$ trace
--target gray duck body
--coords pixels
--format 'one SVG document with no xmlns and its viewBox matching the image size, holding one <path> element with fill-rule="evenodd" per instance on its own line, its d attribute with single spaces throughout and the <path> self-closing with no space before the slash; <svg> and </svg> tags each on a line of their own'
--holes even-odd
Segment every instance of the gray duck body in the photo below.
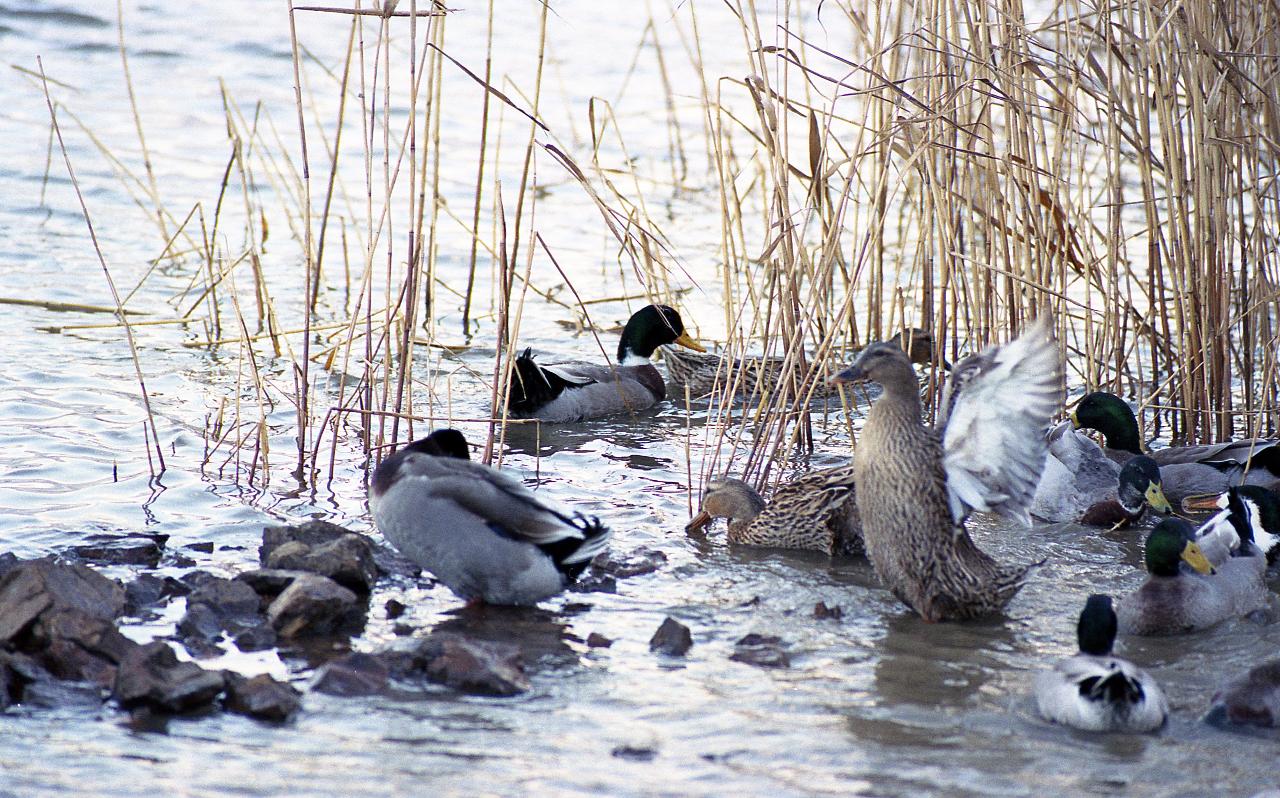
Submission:
<svg viewBox="0 0 1280 798">
<path fill-rule="evenodd" d="M 562 591 L 604 547 L 610 534 L 597 520 L 566 512 L 539 498 L 514 477 L 483 464 L 422 452 L 419 442 L 387 458 L 375 472 L 370 491 L 370 505 L 378 528 L 392 545 L 466 601 L 503 605 L 533 605 Z"/>
</svg>

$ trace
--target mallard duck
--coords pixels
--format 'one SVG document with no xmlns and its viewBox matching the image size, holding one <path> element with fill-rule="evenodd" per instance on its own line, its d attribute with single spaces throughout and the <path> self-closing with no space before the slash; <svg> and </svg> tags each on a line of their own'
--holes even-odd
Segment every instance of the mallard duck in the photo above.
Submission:
<svg viewBox="0 0 1280 798">
<path fill-rule="evenodd" d="M 1258 609 L 1259 598 L 1265 601 L 1265 584 L 1258 593 L 1266 558 L 1259 556 L 1230 558 L 1215 570 L 1196 543 L 1194 528 L 1183 519 L 1172 517 L 1160 521 L 1147 538 L 1144 557 L 1148 576 L 1139 589 L 1121 599 L 1116 607 L 1121 633 L 1150 636 L 1183 634 L 1203 630 L 1229 618 Z M 1184 573 L 1179 566 L 1185 561 L 1196 573 Z"/>
<path fill-rule="evenodd" d="M 702 499 L 700 511 L 686 527 L 687 532 L 699 530 L 718 517 L 729 518 L 727 537 L 731 544 L 761 547 L 816 550 L 830 555 L 864 555 L 861 527 L 856 504 L 852 466 L 846 465 L 812 472 L 778 488 L 767 504 L 759 494 L 742 480 L 726 477 L 709 482 Z"/>
<path fill-rule="evenodd" d="M 632 315 L 623 329 L 618 348 L 616 365 L 609 366 L 575 363 L 543 367 L 535 363 L 531 349 L 526 349 L 517 359 L 508 394 L 508 409 L 511 416 L 519 418 L 537 418 L 545 422 L 574 422 L 625 411 L 634 412 L 651 406 L 666 397 L 665 381 L 649 360 L 658 346 L 672 343 L 698 351 L 705 351 L 685 330 L 679 314 L 666 305 L 648 305 Z"/>
<path fill-rule="evenodd" d="M 1167 447 L 1146 452 L 1161 468 L 1166 496 L 1176 504 L 1189 496 L 1208 493 L 1221 493 L 1235 484 L 1252 484 L 1271 488 L 1280 487 L 1280 440 L 1257 438 L 1214 444 Z M 1084 396 L 1070 414 L 1076 429 L 1093 429 L 1104 435 L 1106 455 L 1121 463 L 1144 452 L 1136 417 L 1128 404 L 1113 394 L 1099 391 Z"/>
<path fill-rule="evenodd" d="M 1160 728 L 1168 716 L 1168 703 L 1158 684 L 1148 673 L 1125 660 L 1111 655 L 1117 632 L 1117 619 L 1110 596 L 1094 594 L 1089 597 L 1079 619 L 1077 630 L 1079 653 L 1055 664 L 1054 669 L 1037 673 L 1034 682 L 1034 692 L 1039 712 L 1047 720 L 1087 731 L 1146 732 Z"/>
<path fill-rule="evenodd" d="M 392 545 L 469 603 L 529 606 L 556 594 L 576 579 L 606 544 L 611 532 L 596 519 L 563 510 L 535 495 L 514 476 L 468 459 L 465 439 L 455 430 L 440 430 L 386 458 L 374 472 L 368 498 L 378 528 Z"/>
<path fill-rule="evenodd" d="M 1255 546 L 1271 564 L 1280 554 L 1280 501 L 1273 492 L 1257 486 L 1245 485 L 1230 489 L 1216 498 L 1215 505 L 1220 511 L 1196 530 L 1196 542 L 1212 565 L 1218 566 L 1232 556 L 1239 556 L 1242 551 L 1248 555 L 1250 546 Z"/>
<path fill-rule="evenodd" d="M 1135 457 L 1122 466 L 1111 460 L 1093 440 L 1072 428 L 1072 422 L 1068 420 L 1056 425 L 1047 436 L 1048 451 L 1043 472 L 1029 510 L 1032 516 L 1048 522 L 1073 522 L 1087 525 L 1113 527 L 1127 525 L 1140 519 L 1147 507 L 1166 515 L 1173 511 L 1163 492 L 1160 470 L 1150 456 Z"/>
<path fill-rule="evenodd" d="M 681 386 L 686 386 L 693 397 L 705 396 L 733 381 L 736 394 L 750 396 L 776 384 L 785 360 L 783 356 L 727 358 L 720 354 L 691 352 L 671 345 L 663 345 L 662 351 L 671 383 Z M 930 332 L 921 328 L 909 328 L 906 332 L 907 346 L 903 347 L 914 364 L 927 364 L 932 363 L 936 355 L 933 336 Z M 834 386 L 820 381 L 813 389 L 812 398 L 819 399 L 835 394 Z M 900 331 L 888 342 L 901 347 L 904 333 Z M 938 362 L 945 364 L 939 355 Z"/>
<path fill-rule="evenodd" d="M 1204 720 L 1216 726 L 1243 725 L 1267 727 L 1280 727 L 1280 660 L 1273 660 L 1255 667 L 1233 679 L 1214 695 L 1211 707 Z"/>
<path fill-rule="evenodd" d="M 881 581 L 927 621 L 967 618 L 1001 611 L 1021 586 L 1028 568 L 999 565 L 973 543 L 963 523 L 972 511 L 995 512 L 1029 525 L 1028 508 L 1044 465 L 1046 446 L 1042 430 L 1062 405 L 1062 365 L 1046 316 L 1013 341 L 966 358 L 951 371 L 935 428 L 924 426 L 917 377 L 905 352 L 890 343 L 871 344 L 850 367 L 831 378 L 837 382 L 874 381 L 884 389 L 867 415 L 855 456 L 856 495 L 867 553 Z"/>
</svg>

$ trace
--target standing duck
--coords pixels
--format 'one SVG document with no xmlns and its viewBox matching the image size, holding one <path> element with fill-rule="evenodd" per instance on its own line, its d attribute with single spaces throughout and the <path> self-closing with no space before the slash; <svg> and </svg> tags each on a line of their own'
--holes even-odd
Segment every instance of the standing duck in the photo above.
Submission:
<svg viewBox="0 0 1280 798">
<path fill-rule="evenodd" d="M 1133 458 L 1122 466 L 1111 460 L 1093 440 L 1072 428 L 1072 422 L 1067 420 L 1054 427 L 1047 436 L 1048 450 L 1044 469 L 1029 510 L 1032 516 L 1048 522 L 1072 522 L 1086 525 L 1112 527 L 1128 525 L 1139 520 L 1147 508 L 1166 515 L 1173 511 L 1164 494 L 1160 469 L 1152 459 L 1144 455 Z"/>
<path fill-rule="evenodd" d="M 867 554 L 882 582 L 927 621 L 970 618 L 1001 611 L 1023 583 L 1028 568 L 1001 566 L 974 544 L 963 524 L 972 511 L 994 512 L 1029 525 L 1028 509 L 1044 465 L 1046 446 L 1042 431 L 1062 404 L 1062 365 L 1047 316 L 1011 343 L 969 357 L 952 369 L 935 428 L 925 427 L 916 375 L 905 352 L 887 342 L 868 346 L 851 367 L 833 377 L 836 382 L 875 381 L 884 389 L 867 415 L 855 457 L 856 494 Z"/>
<path fill-rule="evenodd" d="M 864 555 L 861 526 L 855 496 L 853 466 L 846 465 L 812 472 L 778 488 L 768 503 L 752 488 L 742 480 L 726 477 L 709 482 L 701 503 L 700 511 L 686 527 L 687 532 L 699 530 L 718 517 L 729 518 L 727 538 L 731 544 L 760 547 L 816 550 L 830 555 Z"/>
<path fill-rule="evenodd" d="M 651 406 L 666 397 L 665 381 L 649 360 L 658 346 L 672 343 L 698 351 L 706 351 L 686 332 L 678 312 L 666 305 L 647 305 L 633 314 L 622 331 L 617 354 L 617 364 L 609 366 L 575 363 L 543 367 L 535 363 L 531 349 L 527 349 L 517 358 L 508 393 L 508 407 L 510 415 L 517 418 L 536 418 L 546 422 L 574 422 L 625 411 L 634 412 Z"/>
<path fill-rule="evenodd" d="M 1189 496 L 1207 493 L 1221 493 L 1236 484 L 1252 484 L 1270 488 L 1280 486 L 1280 440 L 1257 438 L 1213 444 L 1168 447 L 1146 452 L 1161 467 L 1166 495 L 1176 505 Z M 1136 417 L 1128 404 L 1113 394 L 1099 391 L 1084 396 L 1070 414 L 1076 429 L 1094 429 L 1104 436 L 1106 455 L 1121 464 L 1144 452 Z"/>
<path fill-rule="evenodd" d="M 596 519 L 565 511 L 540 498 L 509 474 L 469 460 L 465 438 L 455 430 L 439 430 L 386 458 L 374 472 L 368 497 L 377 527 L 392 545 L 467 602 L 506 605 L 532 605 L 558 593 L 575 580 L 606 544 L 611 532 Z"/>
<path fill-rule="evenodd" d="M 1110 596 L 1094 594 L 1089 597 L 1079 619 L 1077 630 L 1079 653 L 1055 664 L 1054 668 L 1037 674 L 1034 681 L 1034 691 L 1038 710 L 1047 720 L 1087 731 L 1147 732 L 1160 728 L 1168 716 L 1168 703 L 1158 684 L 1148 673 L 1125 660 L 1111 655 L 1117 632 L 1117 619 Z"/>
<path fill-rule="evenodd" d="M 1235 600 L 1227 582 L 1216 575 L 1205 577 L 1214 569 L 1195 541 L 1195 531 L 1186 521 L 1172 516 L 1161 521 L 1147 537 L 1144 556 L 1148 577 L 1136 591 L 1122 598 L 1116 608 L 1120 631 L 1125 634 L 1152 636 L 1184 634 L 1208 628 L 1236 614 Z M 1197 573 L 1185 574 L 1179 566 L 1184 561 Z"/>
<path fill-rule="evenodd" d="M 692 352 L 672 345 L 663 345 L 662 352 L 670 379 L 674 384 L 687 387 L 692 397 L 703 397 L 733 382 L 735 393 L 745 396 L 755 396 L 766 390 L 775 390 L 785 360 L 783 356 L 728 358 L 720 354 Z M 927 365 L 937 357 L 938 362 L 945 365 L 935 348 L 933 335 L 928 331 L 920 328 L 908 328 L 903 346 L 904 334 L 900 330 L 889 342 L 904 349 L 913 363 Z M 812 399 L 820 399 L 835 394 L 834 386 L 821 382 L 813 387 Z"/>
</svg>

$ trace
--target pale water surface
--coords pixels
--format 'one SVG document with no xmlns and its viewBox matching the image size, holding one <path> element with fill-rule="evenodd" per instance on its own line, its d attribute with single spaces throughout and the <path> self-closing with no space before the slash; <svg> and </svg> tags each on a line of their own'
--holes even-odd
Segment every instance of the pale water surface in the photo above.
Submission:
<svg viewBox="0 0 1280 798">
<path fill-rule="evenodd" d="M 669 403 L 636 419 L 611 419 L 545 434 L 539 463 L 529 433 L 513 432 L 507 465 L 542 474 L 541 489 L 611 524 L 617 552 L 657 548 L 669 558 L 657 573 L 620 581 L 617 594 L 567 594 L 530 619 L 488 618 L 488 632 L 515 637 L 528 649 L 533 690 L 512 699 L 466 697 L 434 686 L 393 699 L 339 699 L 312 692 L 295 724 L 279 729 L 227 714 L 172 722 L 167 734 L 130 731 L 114 708 L 17 708 L 0 715 L 0 795 L 814 795 L 1246 795 L 1277 784 L 1276 739 L 1226 734 L 1198 722 L 1217 684 L 1280 651 L 1280 627 L 1238 622 L 1186 639 L 1123 642 L 1123 652 L 1160 676 L 1175 709 L 1169 728 L 1150 736 L 1088 736 L 1050 726 L 1036 718 L 1027 694 L 1033 671 L 1073 651 L 1075 617 L 1089 592 L 1123 592 L 1140 582 L 1138 536 L 1047 525 L 1024 531 L 976 523 L 979 541 L 1004 561 L 1048 560 L 998 623 L 926 626 L 878 587 L 867 564 L 806 555 L 729 550 L 719 532 L 693 540 L 680 531 L 688 517 L 683 409 Z M 26 557 L 58 552 L 92 534 L 143 530 L 170 535 L 169 548 L 213 540 L 214 554 L 194 554 L 201 567 L 229 573 L 254 567 L 262 524 L 315 516 L 371 532 L 358 457 L 341 451 L 336 479 L 312 493 L 277 475 L 266 490 L 237 485 L 232 469 L 202 468 L 203 427 L 234 375 L 235 350 L 182 347 L 203 333 L 175 326 L 140 327 L 138 339 L 170 466 L 158 483 L 150 480 L 142 440 L 143 416 L 126 342 L 116 330 L 49 331 L 51 327 L 104 323 L 109 316 L 4 304 L 0 323 L 0 548 Z M 130 64 L 162 194 L 174 209 L 213 201 L 227 156 L 218 81 L 245 108 L 261 99 L 290 147 L 296 142 L 286 4 L 247 0 L 125 3 Z M 8 68 L 0 84 L 0 296 L 109 306 L 110 296 L 57 154 L 44 184 L 49 118 L 37 86 Z M 40 55 L 60 101 L 134 170 L 141 161 L 116 49 L 115 3 L 0 2 L 0 46 L 8 63 L 33 71 Z M 552 4 L 546 118 L 565 141 L 583 147 L 587 97 L 617 97 L 649 16 L 643 9 L 572 1 Z M 69 147 L 114 276 L 127 289 L 138 281 L 163 243 L 105 159 L 67 115 L 61 116 Z M 539 226 L 576 275 L 590 277 L 616 252 L 592 210 L 553 162 L 539 159 L 539 179 L 548 191 Z M 670 193 L 664 217 L 681 261 L 708 284 L 718 240 L 714 194 Z M 619 109 L 635 158 L 663 159 L 667 144 L 651 56 L 642 57 Z M 394 596 L 411 606 L 405 619 L 424 630 L 451 621 L 458 602 L 446 590 L 393 581 L 379 586 L 359 649 L 395 639 L 381 606 Z M 719 2 L 697 5 L 709 75 L 743 76 L 740 33 Z M 555 323 L 566 311 L 530 298 L 523 313 L 527 342 L 552 355 L 592 357 L 594 341 L 566 336 Z M 531 3 L 498 21 L 498 74 L 528 75 L 537 20 Z M 792 667 L 769 670 L 730 660 L 735 641 L 751 632 L 783 637 Z M 483 56 L 483 3 L 449 21 L 453 54 L 477 69 Z M 338 67 L 347 22 L 301 18 L 303 42 L 330 68 Z M 185 267 L 167 267 L 148 281 L 132 305 L 171 315 L 166 303 L 192 279 Z M 682 660 L 652 655 L 646 641 L 667 614 L 691 627 L 696 645 Z M 473 148 L 479 100 L 462 78 L 443 137 Z M 463 375 L 452 379 L 455 415 L 483 415 L 487 392 Z M 468 208 L 475 154 L 471 150 L 441 188 L 455 208 Z M 686 61 L 674 26 L 689 20 L 656 5 L 653 16 L 671 62 Z M 848 447 L 834 421 L 820 432 L 813 468 L 838 462 Z M 305 685 L 313 672 L 302 657 L 245 661 Z M 465 238 L 454 229 L 444 235 L 440 269 L 456 278 L 465 263 Z M 492 319 L 482 321 L 463 363 L 487 373 Z M 286 226 L 278 225 L 268 268 L 293 268 Z M 677 84 L 686 121 L 697 125 L 696 90 Z M 442 325 L 458 325 L 457 301 L 444 296 L 435 312 Z M 844 608 L 841 620 L 814 620 L 818 601 Z M 616 640 L 610 649 L 588 649 L 582 641 L 593 631 Z M 602 322 L 626 318 L 617 303 L 597 311 Z M 282 403 L 271 419 L 287 430 L 293 410 Z M 617 295 L 635 285 L 598 287 L 591 295 Z M 840 49 L 842 28 L 830 28 L 825 45 Z M 695 291 L 685 308 L 715 307 Z M 617 757 L 622 747 L 651 753 Z M 286 436 L 275 447 L 287 459 Z"/>
</svg>

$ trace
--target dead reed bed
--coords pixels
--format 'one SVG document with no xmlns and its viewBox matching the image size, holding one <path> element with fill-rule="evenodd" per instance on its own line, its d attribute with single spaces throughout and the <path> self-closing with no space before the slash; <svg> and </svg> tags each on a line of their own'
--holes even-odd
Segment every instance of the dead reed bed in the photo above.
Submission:
<svg viewBox="0 0 1280 798">
<path fill-rule="evenodd" d="M 122 166 L 122 176 L 160 231 L 157 259 L 196 263 L 188 290 L 173 303 L 181 319 L 199 319 L 205 333 L 189 345 L 237 350 L 235 385 L 209 420 L 209 464 L 249 481 L 267 481 L 275 464 L 314 486 L 346 451 L 371 457 L 437 423 L 469 425 L 488 459 L 501 457 L 508 421 L 502 404 L 526 313 L 563 315 L 590 330 L 648 300 L 673 303 L 729 356 L 781 356 L 778 379 L 746 405 L 735 395 L 740 376 L 727 367 L 706 406 L 700 474 L 732 470 L 768 482 L 779 462 L 836 424 L 856 438 L 849 414 L 810 400 L 833 362 L 908 325 L 932 330 L 948 361 L 1008 337 L 1038 314 L 1053 312 L 1067 353 L 1070 388 L 1104 387 L 1137 399 L 1164 435 L 1192 441 L 1277 431 L 1276 344 L 1280 9 L 1267 4 L 1066 3 L 1035 11 L 1015 2 L 886 2 L 670 4 L 651 9 L 618 91 L 565 110 L 548 98 L 564 77 L 547 66 L 558 11 L 544 3 L 481 5 L 458 12 L 427 0 L 290 6 L 295 119 L 274 118 L 263 106 L 224 94 L 228 158 L 211 200 L 181 211 L 163 207 L 153 175 Z M 547 185 L 571 186 L 577 215 L 597 220 L 611 260 L 591 273 L 558 256 L 561 223 L 545 197 Z M 712 251 L 694 253 L 672 203 L 707 216 Z M 520 71 L 499 71 L 494 58 L 522 30 Z M 618 110 L 634 95 L 660 99 L 661 114 L 637 117 Z M 308 35 L 344 43 L 338 63 L 311 56 Z M 456 174 L 466 174 L 466 202 L 447 202 L 458 191 Z M 932 396 L 942 375 L 936 363 L 927 375 Z M 488 367 L 462 354 L 483 348 Z M 293 424 L 281 424 L 279 407 L 293 408 Z"/>
</svg>

